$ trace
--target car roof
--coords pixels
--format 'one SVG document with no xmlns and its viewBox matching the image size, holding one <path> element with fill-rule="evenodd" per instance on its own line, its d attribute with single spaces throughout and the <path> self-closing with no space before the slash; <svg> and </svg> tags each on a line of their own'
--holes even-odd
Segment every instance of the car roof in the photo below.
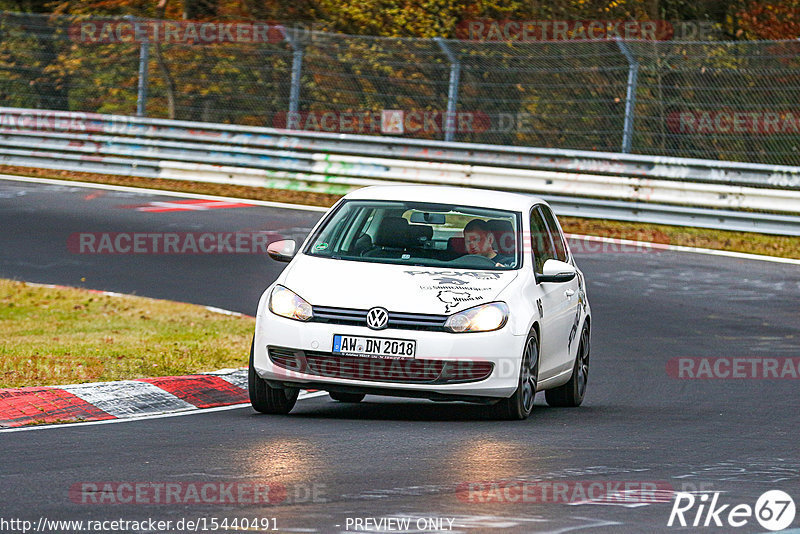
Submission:
<svg viewBox="0 0 800 534">
<path fill-rule="evenodd" d="M 537 197 L 525 194 L 472 188 L 428 185 L 389 185 L 387 186 L 372 186 L 361 188 L 346 195 L 345 199 L 382 200 L 390 200 L 446 203 L 526 212 L 532 204 L 545 202 Z"/>
</svg>

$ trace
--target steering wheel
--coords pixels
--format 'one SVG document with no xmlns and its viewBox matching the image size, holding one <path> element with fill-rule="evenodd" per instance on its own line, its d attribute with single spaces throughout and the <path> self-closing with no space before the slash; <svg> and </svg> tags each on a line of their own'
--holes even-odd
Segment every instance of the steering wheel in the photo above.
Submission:
<svg viewBox="0 0 800 534">
<path fill-rule="evenodd" d="M 496 262 L 490 259 L 480 255 L 474 254 L 468 254 L 452 260 L 451 259 L 449 263 L 457 265 L 465 264 L 471 266 L 476 265 L 478 268 L 483 266 L 490 267 L 496 267 Z"/>
</svg>

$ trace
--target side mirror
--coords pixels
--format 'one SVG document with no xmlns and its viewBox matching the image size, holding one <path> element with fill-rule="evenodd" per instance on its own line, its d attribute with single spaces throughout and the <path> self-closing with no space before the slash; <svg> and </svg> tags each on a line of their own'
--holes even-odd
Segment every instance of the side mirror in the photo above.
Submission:
<svg viewBox="0 0 800 534">
<path fill-rule="evenodd" d="M 282 262 L 290 262 L 296 253 L 296 242 L 293 240 L 281 240 L 269 244 L 267 248 L 267 254 L 274 260 Z"/>
<path fill-rule="evenodd" d="M 576 277 L 577 271 L 575 267 L 568 263 L 549 258 L 545 263 L 543 267 L 543 274 L 537 275 L 537 282 L 552 282 L 561 283 L 570 281 Z"/>
</svg>

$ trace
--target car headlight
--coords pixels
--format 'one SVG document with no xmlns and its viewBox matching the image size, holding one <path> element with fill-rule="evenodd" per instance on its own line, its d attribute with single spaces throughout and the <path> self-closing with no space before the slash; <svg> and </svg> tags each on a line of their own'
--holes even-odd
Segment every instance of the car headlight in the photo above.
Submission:
<svg viewBox="0 0 800 534">
<path fill-rule="evenodd" d="M 312 317 L 312 308 L 309 303 L 292 291 L 285 287 L 280 285 L 276 285 L 271 292 L 269 302 L 269 310 L 277 315 L 291 319 L 303 321 L 309 321 Z"/>
<path fill-rule="evenodd" d="M 469 332 L 483 332 L 495 330 L 502 328 L 506 323 L 508 319 L 509 310 L 507 305 L 502 302 L 495 302 L 476 306 L 449 316 L 445 323 L 445 328 L 452 332 L 458 333 Z"/>
</svg>

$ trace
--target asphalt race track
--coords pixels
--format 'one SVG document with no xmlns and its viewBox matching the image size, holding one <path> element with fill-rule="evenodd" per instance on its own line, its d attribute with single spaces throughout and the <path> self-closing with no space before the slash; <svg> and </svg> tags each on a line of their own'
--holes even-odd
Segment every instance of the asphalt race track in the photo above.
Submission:
<svg viewBox="0 0 800 534">
<path fill-rule="evenodd" d="M 668 528 L 673 498 L 669 491 L 649 502 L 626 502 L 620 499 L 555 499 L 543 503 L 516 493 L 471 493 L 464 488 L 509 488 L 511 483 L 562 482 L 573 488 L 593 482 L 650 483 L 675 490 L 720 492 L 719 503 L 753 505 L 765 490 L 784 489 L 800 504 L 800 381 L 793 379 L 677 379 L 667 373 L 667 361 L 679 357 L 798 358 L 800 341 L 800 266 L 678 252 L 576 254 L 586 277 L 594 316 L 589 391 L 580 409 L 548 409 L 540 393 L 534 415 L 525 422 L 490 421 L 479 406 L 369 397 L 360 405 L 339 404 L 324 396 L 301 401 L 289 417 L 258 416 L 250 407 L 114 424 L 75 426 L 0 434 L 0 499 L 3 518 L 62 520 L 273 518 L 279 532 L 379 532 L 376 526 L 356 519 L 411 519 L 411 532 L 671 532 L 676 531 L 765 532 L 752 516 L 744 527 Z M 7 181 L 0 181 L 0 277 L 101 289 L 199 303 L 254 314 L 258 297 L 284 266 L 258 254 L 81 254 L 68 250 L 69 235 L 82 232 L 246 232 L 262 230 L 300 238 L 321 213 L 256 206 L 206 210 L 140 211 L 133 207 L 181 199 L 159 195 Z M 138 483 L 268 483 L 284 492 L 272 503 L 156 504 L 107 502 L 102 505 L 71 498 L 70 489 L 85 482 Z M 442 530 L 414 527 L 419 518 L 439 519 Z M 468 486 L 483 480 L 499 484 Z M 685 517 L 693 521 L 697 506 Z"/>
</svg>

